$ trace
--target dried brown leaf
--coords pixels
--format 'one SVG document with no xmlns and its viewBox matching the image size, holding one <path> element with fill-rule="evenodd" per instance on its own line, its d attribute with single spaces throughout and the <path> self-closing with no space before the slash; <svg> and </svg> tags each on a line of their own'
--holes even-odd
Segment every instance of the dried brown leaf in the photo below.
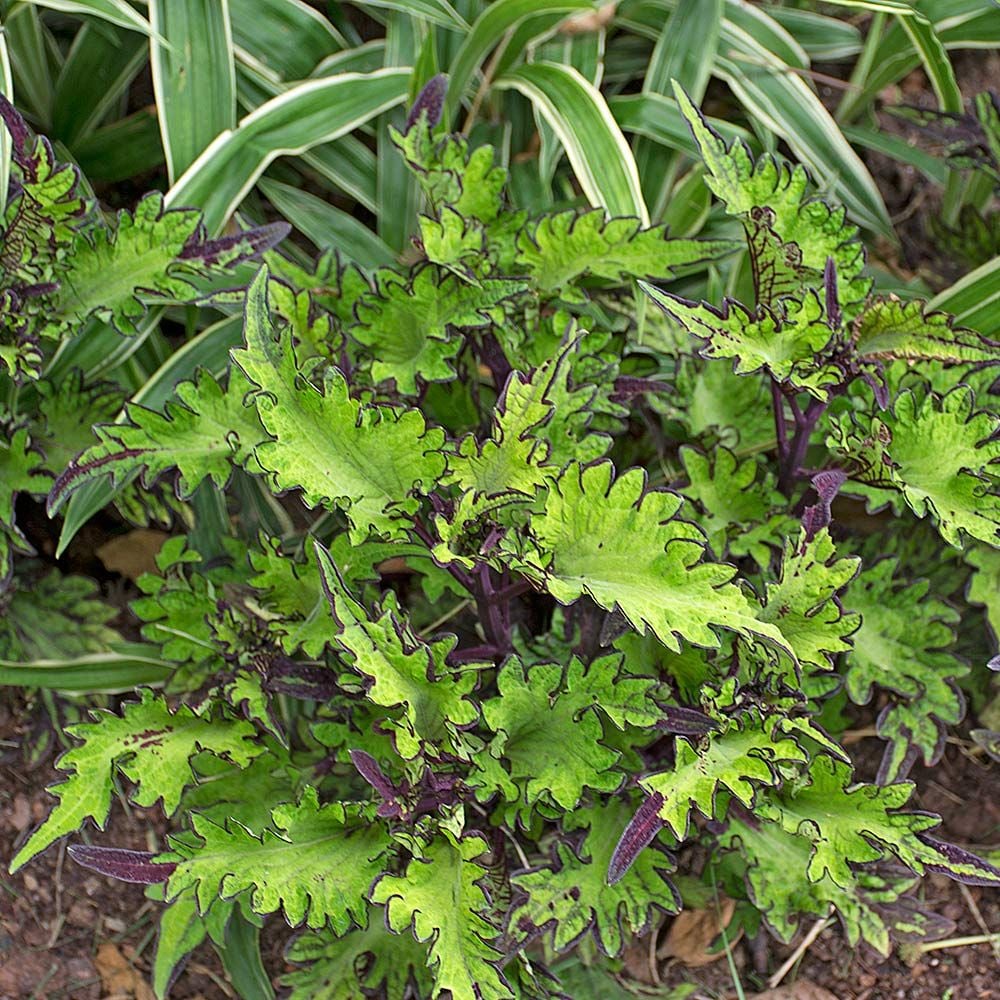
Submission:
<svg viewBox="0 0 1000 1000">
<path fill-rule="evenodd" d="M 673 919 L 666 938 L 658 951 L 658 958 L 674 957 L 684 965 L 695 967 L 710 964 L 725 956 L 725 950 L 712 950 L 712 946 L 719 936 L 723 928 L 730 924 L 735 908 L 735 901 L 724 897 L 720 902 L 719 909 L 685 909 Z"/>
</svg>

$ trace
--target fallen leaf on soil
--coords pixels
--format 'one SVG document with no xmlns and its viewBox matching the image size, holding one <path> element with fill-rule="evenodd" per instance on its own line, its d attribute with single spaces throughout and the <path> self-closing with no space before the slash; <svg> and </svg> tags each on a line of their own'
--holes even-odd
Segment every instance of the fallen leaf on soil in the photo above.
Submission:
<svg viewBox="0 0 1000 1000">
<path fill-rule="evenodd" d="M 712 963 L 725 956 L 725 950 L 710 951 L 712 943 L 717 939 L 723 928 L 729 925 L 735 909 L 735 901 L 730 899 L 720 899 L 721 916 L 715 909 L 700 909 L 684 910 L 673 919 L 667 936 L 657 953 L 658 958 L 674 957 L 687 966 L 695 967 Z"/>
<path fill-rule="evenodd" d="M 100 945 L 94 963 L 101 978 L 105 996 L 123 1000 L 155 1000 L 155 995 L 140 972 L 131 966 L 115 944 L 108 942 Z"/>
<path fill-rule="evenodd" d="M 139 528 L 112 539 L 96 549 L 96 554 L 107 570 L 111 572 L 116 572 L 133 581 L 144 573 L 157 573 L 155 558 L 163 544 L 170 536 L 165 532 L 152 529 Z"/>
<path fill-rule="evenodd" d="M 19 832 L 23 832 L 32 822 L 32 818 L 30 804 L 26 796 L 22 794 L 17 794 L 14 798 L 13 804 L 8 817 L 8 822 L 13 829 Z"/>
<path fill-rule="evenodd" d="M 748 1000 L 839 1000 L 833 993 L 807 979 L 798 979 L 794 983 L 748 997 Z"/>
</svg>

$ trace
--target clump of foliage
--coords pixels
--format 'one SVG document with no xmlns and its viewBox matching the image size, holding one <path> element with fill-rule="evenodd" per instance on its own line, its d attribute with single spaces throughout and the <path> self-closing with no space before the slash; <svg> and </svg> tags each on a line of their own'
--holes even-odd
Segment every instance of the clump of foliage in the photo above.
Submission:
<svg viewBox="0 0 1000 1000">
<path fill-rule="evenodd" d="M 134 605 L 147 643 L 176 668 L 167 687 L 75 727 L 54 809 L 13 860 L 15 869 L 89 820 L 104 828 L 117 781 L 140 806 L 160 802 L 177 827 L 161 854 L 75 846 L 78 861 L 151 887 L 165 900 L 154 976 L 161 995 L 184 956 L 207 936 L 222 942 L 228 926 L 279 912 L 302 929 L 287 955 L 298 967 L 284 982 L 294 998 L 449 995 L 455 999 L 566 996 L 550 966 L 589 937 L 610 963 L 661 914 L 677 913 L 692 875 L 738 899 L 738 924 L 789 941 L 803 918 L 837 914 L 849 940 L 887 952 L 894 937 L 927 934 L 938 925 L 908 891 L 928 871 L 976 884 L 1000 885 L 1000 870 L 934 835 L 940 819 L 912 807 L 911 764 L 939 760 L 946 730 L 964 714 L 963 679 L 989 657 L 985 630 L 972 665 L 956 654 L 956 595 L 986 601 L 1000 543 L 999 416 L 985 408 L 999 345 L 916 302 L 873 295 L 858 234 L 841 210 L 811 197 L 805 171 L 722 140 L 678 90 L 713 193 L 746 239 L 754 300 L 699 303 L 681 295 L 690 274 L 743 247 L 741 241 L 684 239 L 597 211 L 509 212 L 493 150 L 436 128 L 445 92 L 434 78 L 394 141 L 424 192 L 416 264 L 364 273 L 324 254 L 310 271 L 271 251 L 245 295 L 244 341 L 223 378 L 202 370 L 161 414 L 133 404 L 61 473 L 48 498 L 52 513 L 94 481 L 173 476 L 181 501 L 208 481 L 223 490 L 238 470 L 301 502 L 301 531 L 227 538 L 208 556 L 194 538 L 172 537 Z M 878 693 L 885 754 L 876 782 L 860 781 L 840 735 L 847 700 L 866 705 Z M 946 560 L 951 587 L 933 592 L 924 577 Z M 643 295 L 660 307 L 635 323 Z"/>
<path fill-rule="evenodd" d="M 144 323 L 149 307 L 196 302 L 213 281 L 232 282 L 236 268 L 276 243 L 289 229 L 282 223 L 209 240 L 197 210 L 166 208 L 161 193 L 148 194 L 132 209 L 107 218 L 73 165 L 58 163 L 48 140 L 32 135 L 15 107 L 0 93 L 0 127 L 9 136 L 12 171 L 0 231 L 0 661 L 36 661 L 105 650 L 120 637 L 105 625 L 114 612 L 93 598 L 93 586 L 79 578 L 62 580 L 58 573 L 42 575 L 39 565 L 28 562 L 15 574 L 15 555 L 34 556 L 34 548 L 15 520 L 18 496 L 44 498 L 68 461 L 91 440 L 91 425 L 115 418 L 127 393 L 119 384 L 86 377 L 80 368 L 65 369 L 58 360 L 71 342 L 80 343 L 102 323 L 118 333 L 124 356 L 140 347 L 150 328 Z"/>
</svg>

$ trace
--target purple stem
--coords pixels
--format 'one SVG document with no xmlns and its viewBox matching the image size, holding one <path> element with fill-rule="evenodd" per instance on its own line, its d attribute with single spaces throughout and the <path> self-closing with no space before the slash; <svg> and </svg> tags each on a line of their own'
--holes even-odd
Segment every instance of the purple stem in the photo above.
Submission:
<svg viewBox="0 0 1000 1000">
<path fill-rule="evenodd" d="M 475 589 L 477 606 L 487 640 L 501 649 L 509 648 L 509 628 L 505 627 L 503 610 L 495 599 L 496 591 L 489 566 L 484 564 L 479 567 L 477 585 Z"/>
<path fill-rule="evenodd" d="M 793 399 L 792 410 L 796 425 L 790 446 L 788 446 L 779 473 L 779 487 L 786 495 L 790 495 L 801 472 L 812 434 L 818 421 L 826 409 L 827 403 L 817 399 L 811 399 L 804 413 Z"/>
<path fill-rule="evenodd" d="M 501 588 L 493 592 L 488 599 L 492 602 L 498 604 L 507 602 L 518 596 L 531 590 L 532 586 L 528 581 L 522 579 Z"/>
</svg>

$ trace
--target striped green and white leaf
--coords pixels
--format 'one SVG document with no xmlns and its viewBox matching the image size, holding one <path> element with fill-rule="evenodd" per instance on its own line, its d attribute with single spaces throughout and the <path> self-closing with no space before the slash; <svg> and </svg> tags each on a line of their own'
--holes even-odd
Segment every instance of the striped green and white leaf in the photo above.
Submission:
<svg viewBox="0 0 1000 1000">
<path fill-rule="evenodd" d="M 153 85 L 169 179 L 171 184 L 182 174 L 217 135 L 236 126 L 235 70 L 228 0 L 149 0 L 150 22 L 156 35 L 150 42 Z"/>
<path fill-rule="evenodd" d="M 612 216 L 637 216 L 644 226 L 649 224 L 649 214 L 644 201 L 636 165 L 631 151 L 603 96 L 576 69 L 551 63 L 533 63 L 514 70 L 497 82 L 497 87 L 516 89 L 527 97 L 553 129 L 562 144 L 587 201 L 594 207 L 602 207 Z"/>
<path fill-rule="evenodd" d="M 241 121 L 236 128 L 220 133 L 169 190 L 167 200 L 168 206 L 195 205 L 203 210 L 207 227 L 212 232 L 218 232 L 270 163 L 280 156 L 300 153 L 343 136 L 406 99 L 409 69 L 391 68 L 368 74 L 348 73 L 298 84 L 264 104 Z"/>
</svg>

